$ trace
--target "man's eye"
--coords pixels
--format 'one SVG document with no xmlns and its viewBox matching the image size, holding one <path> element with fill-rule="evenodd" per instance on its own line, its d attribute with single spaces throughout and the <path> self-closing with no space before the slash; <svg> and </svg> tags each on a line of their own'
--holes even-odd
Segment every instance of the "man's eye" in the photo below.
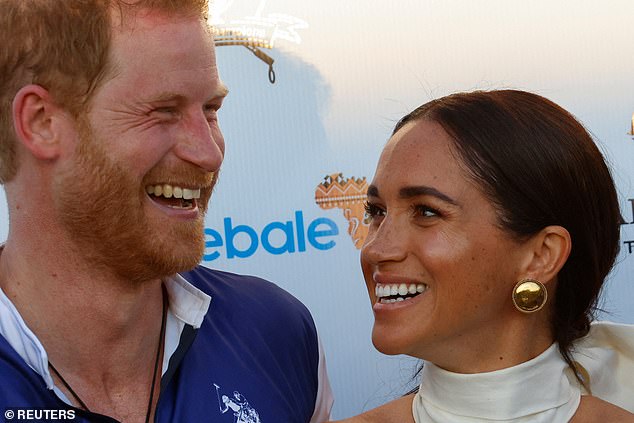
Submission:
<svg viewBox="0 0 634 423">
<path fill-rule="evenodd" d="M 159 122 L 166 123 L 172 123 L 178 120 L 180 116 L 180 108 L 173 106 L 163 106 L 159 107 L 153 108 L 149 114 L 149 116 Z"/>
<path fill-rule="evenodd" d="M 155 108 L 152 112 L 152 113 L 162 115 L 167 115 L 172 116 L 177 114 L 177 109 L 173 107 L 158 107 L 160 108 Z"/>
<path fill-rule="evenodd" d="M 214 105 L 208 105 L 204 107 L 204 112 L 208 120 L 213 121 L 217 120 L 218 111 L 218 107 Z"/>
</svg>

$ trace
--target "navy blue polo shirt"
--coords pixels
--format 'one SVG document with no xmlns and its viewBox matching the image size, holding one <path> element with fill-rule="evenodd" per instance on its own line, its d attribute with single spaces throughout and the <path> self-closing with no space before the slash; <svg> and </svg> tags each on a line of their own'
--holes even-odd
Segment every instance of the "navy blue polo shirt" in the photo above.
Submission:
<svg viewBox="0 0 634 423">
<path fill-rule="evenodd" d="M 307 308 L 288 293 L 275 285 L 259 278 L 239 275 L 198 267 L 191 271 L 165 280 L 169 301 L 161 390 L 156 411 L 156 422 L 280 423 L 291 422 L 303 423 L 327 420 L 332 401 L 314 322 Z M 71 421 L 114 421 L 109 417 L 88 413 L 70 406 L 67 398 L 54 385 L 48 369 L 46 354 L 39 341 L 23 322 L 18 312 L 0 290 L 0 406 L 0 412 L 23 408 L 73 411 L 77 418 Z"/>
</svg>

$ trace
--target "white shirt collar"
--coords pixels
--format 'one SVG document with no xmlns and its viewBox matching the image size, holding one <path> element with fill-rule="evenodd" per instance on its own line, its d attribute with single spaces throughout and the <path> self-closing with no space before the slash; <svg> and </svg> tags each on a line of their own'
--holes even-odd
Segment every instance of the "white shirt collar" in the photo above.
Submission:
<svg viewBox="0 0 634 423">
<path fill-rule="evenodd" d="M 167 369 L 169 360 L 178 346 L 183 328 L 187 325 L 191 325 L 196 329 L 200 327 L 210 305 L 211 297 L 194 286 L 181 276 L 177 274 L 163 279 L 168 293 L 169 303 L 166 326 L 165 342 L 163 364 L 163 374 Z M 49 371 L 47 353 L 39 340 L 26 324 L 13 304 L 0 288 L 0 333 L 27 364 L 43 378 L 48 389 L 54 390 L 59 397 L 70 404 L 64 394 L 55 387 L 53 380 Z"/>
<path fill-rule="evenodd" d="M 210 305 L 211 297 L 190 283 L 178 274 L 164 279 L 164 283 L 168 292 L 169 302 L 169 311 L 179 320 L 198 329 L 201 325 Z"/>
</svg>

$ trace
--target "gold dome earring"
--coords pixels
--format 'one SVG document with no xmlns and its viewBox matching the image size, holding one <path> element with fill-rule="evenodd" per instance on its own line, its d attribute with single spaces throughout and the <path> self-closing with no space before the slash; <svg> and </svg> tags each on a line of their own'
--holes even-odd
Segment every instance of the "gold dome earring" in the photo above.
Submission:
<svg viewBox="0 0 634 423">
<path fill-rule="evenodd" d="M 513 290 L 512 300 L 515 307 L 520 311 L 524 313 L 532 313 L 538 311 L 546 304 L 548 296 L 546 287 L 539 281 L 532 279 L 523 279 L 516 284 Z"/>
</svg>

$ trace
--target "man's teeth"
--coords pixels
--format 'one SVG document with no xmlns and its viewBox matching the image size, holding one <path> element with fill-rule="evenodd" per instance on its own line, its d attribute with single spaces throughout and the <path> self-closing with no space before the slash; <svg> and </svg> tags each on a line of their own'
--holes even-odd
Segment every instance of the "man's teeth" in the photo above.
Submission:
<svg viewBox="0 0 634 423">
<path fill-rule="evenodd" d="M 162 196 L 166 198 L 172 198 L 183 199 L 187 200 L 196 199 L 200 198 L 201 189 L 196 189 L 194 190 L 166 184 L 160 185 L 151 185 L 146 187 L 146 192 L 151 195 L 157 196 Z"/>
<path fill-rule="evenodd" d="M 375 293 L 379 302 L 384 303 L 393 303 L 408 300 L 419 294 L 423 293 L 427 289 L 427 285 L 423 284 L 413 284 L 415 283 L 408 284 L 403 283 L 399 284 L 377 284 L 375 288 Z"/>
</svg>

